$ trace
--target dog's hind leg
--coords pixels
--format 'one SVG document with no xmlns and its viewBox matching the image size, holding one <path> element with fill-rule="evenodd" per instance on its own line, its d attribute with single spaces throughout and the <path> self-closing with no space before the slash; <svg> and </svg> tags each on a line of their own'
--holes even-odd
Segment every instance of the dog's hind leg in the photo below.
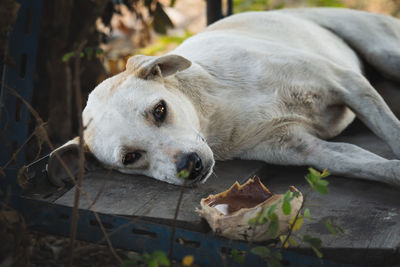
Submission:
<svg viewBox="0 0 400 267">
<path fill-rule="evenodd" d="M 398 186 L 400 186 L 400 160 L 388 160 L 352 144 L 331 142 L 322 140 L 310 134 L 296 130 L 290 137 L 286 138 L 285 143 L 273 144 L 269 142 L 261 143 L 251 151 L 244 155 L 243 159 L 254 159 L 263 160 L 269 163 L 285 165 L 312 166 L 320 170 L 327 168 L 331 173 L 348 177 L 360 178 L 382 182 Z"/>
<path fill-rule="evenodd" d="M 389 145 L 398 158 L 400 158 L 400 122 L 393 113 L 383 99 L 372 86 L 366 78 L 355 72 L 340 70 L 337 77 L 340 77 L 339 84 L 334 85 L 334 89 L 344 103 L 346 105 L 378 136 Z"/>
</svg>

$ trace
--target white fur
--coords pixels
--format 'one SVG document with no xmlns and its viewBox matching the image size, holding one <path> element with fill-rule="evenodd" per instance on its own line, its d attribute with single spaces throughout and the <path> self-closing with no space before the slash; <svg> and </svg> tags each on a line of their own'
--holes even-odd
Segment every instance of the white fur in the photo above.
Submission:
<svg viewBox="0 0 400 267">
<path fill-rule="evenodd" d="M 400 161 L 385 159 L 353 145 L 322 141 L 339 134 L 354 118 L 356 113 L 373 131 L 390 145 L 396 155 L 400 157 L 400 123 L 363 75 L 363 66 L 354 49 L 369 60 L 372 65 L 382 56 L 392 55 L 399 58 L 392 61 L 393 66 L 400 66 L 400 46 L 370 41 L 369 45 L 376 48 L 374 53 L 364 52 L 363 40 L 369 40 L 373 34 L 389 39 L 388 34 L 399 33 L 395 40 L 400 40 L 400 23 L 392 18 L 353 11 L 329 9 L 305 9 L 239 14 L 213 24 L 203 32 L 187 40 L 168 55 L 179 55 L 191 61 L 191 66 L 186 65 L 163 77 L 144 79 L 138 76 L 141 69 L 148 67 L 155 59 L 144 57 L 133 57 L 126 71 L 103 82 L 91 94 L 82 116 L 86 125 L 85 140 L 91 151 L 103 164 L 123 172 L 144 174 L 169 183 L 182 184 L 182 180 L 177 178 L 174 157 L 182 152 L 197 152 L 210 169 L 214 165 L 214 158 L 223 160 L 235 158 L 263 160 L 275 164 L 310 165 L 339 174 L 400 185 Z M 161 99 L 168 104 L 169 122 L 158 127 L 146 121 L 142 113 Z M 136 163 L 131 166 L 122 166 L 121 159 L 126 147 L 145 151 L 145 155 Z M 388 27 L 386 33 L 376 28 L 373 33 L 358 28 L 357 19 L 362 21 L 366 16 L 370 24 Z M 398 78 L 392 67 L 380 69 L 384 74 Z M 155 60 L 170 61 L 161 56 Z M 345 25 L 347 19 L 355 25 Z M 341 26 L 336 20 L 342 20 L 345 26 Z M 380 22 L 388 20 L 387 26 Z"/>
</svg>

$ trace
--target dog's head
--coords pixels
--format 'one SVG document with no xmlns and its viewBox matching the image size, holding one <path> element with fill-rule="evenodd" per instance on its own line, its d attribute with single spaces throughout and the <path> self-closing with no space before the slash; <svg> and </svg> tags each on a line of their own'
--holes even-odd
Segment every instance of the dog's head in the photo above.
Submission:
<svg viewBox="0 0 400 267">
<path fill-rule="evenodd" d="M 179 55 L 168 55 L 160 57 L 136 56 L 129 59 L 125 71 L 104 81 L 93 90 L 89 97 L 82 115 L 85 128 L 84 132 L 85 148 L 103 165 L 109 168 L 116 169 L 124 173 L 147 175 L 172 184 L 184 184 L 184 179 L 178 176 L 187 176 L 187 184 L 205 181 L 211 173 L 214 161 L 212 152 L 199 131 L 200 125 L 197 112 L 190 99 L 177 88 L 166 86 L 166 78 L 190 67 L 192 63 Z M 76 163 L 70 164 L 70 160 L 77 157 L 68 156 L 72 153 L 77 154 L 78 139 L 69 142 L 56 151 L 61 158 L 68 160 L 67 165 L 78 167 Z M 63 176 L 59 173 L 63 168 L 53 152 L 49 161 L 49 175 L 55 183 L 59 183 Z"/>
</svg>

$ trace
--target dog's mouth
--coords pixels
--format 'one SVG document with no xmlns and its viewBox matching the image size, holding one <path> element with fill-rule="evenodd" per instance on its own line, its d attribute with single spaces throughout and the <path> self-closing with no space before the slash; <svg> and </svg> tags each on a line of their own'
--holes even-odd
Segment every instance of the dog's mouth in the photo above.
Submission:
<svg viewBox="0 0 400 267">
<path fill-rule="evenodd" d="M 185 183 L 187 185 L 193 186 L 201 183 L 204 183 L 212 173 L 213 171 L 213 163 L 212 165 L 200 173 L 192 172 Z"/>
</svg>

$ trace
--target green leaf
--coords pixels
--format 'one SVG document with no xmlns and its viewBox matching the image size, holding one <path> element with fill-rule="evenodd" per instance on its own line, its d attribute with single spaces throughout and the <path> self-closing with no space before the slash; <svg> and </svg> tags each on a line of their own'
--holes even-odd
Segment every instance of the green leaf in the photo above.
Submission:
<svg viewBox="0 0 400 267">
<path fill-rule="evenodd" d="M 291 203 L 290 205 L 291 197 L 291 192 L 289 189 L 285 194 L 283 200 L 282 208 L 282 212 L 286 215 L 289 215 L 291 212 Z"/>
<path fill-rule="evenodd" d="M 154 258 L 152 259 L 151 260 L 147 262 L 147 266 L 150 267 L 159 267 L 159 265 L 157 259 Z"/>
<path fill-rule="evenodd" d="M 168 258 L 165 252 L 163 251 L 157 250 L 152 253 L 152 257 L 157 260 L 160 265 L 163 266 L 170 266 L 170 263 Z"/>
<path fill-rule="evenodd" d="M 97 48 L 96 51 L 96 55 L 100 55 L 104 54 L 104 50 L 100 48 Z"/>
<path fill-rule="evenodd" d="M 261 225 L 266 223 L 268 221 L 264 218 L 266 217 L 261 216 L 259 218 L 258 216 L 257 224 Z"/>
<path fill-rule="evenodd" d="M 308 5 L 312 6 L 329 7 L 344 7 L 344 1 L 342 0 L 307 0 Z"/>
<path fill-rule="evenodd" d="M 275 210 L 277 206 L 278 203 L 273 204 L 275 205 L 270 206 L 269 210 L 268 211 L 268 218 L 269 216 L 269 219 L 271 214 L 275 214 Z"/>
<path fill-rule="evenodd" d="M 265 258 L 271 255 L 271 253 L 270 249 L 264 246 L 258 246 L 256 247 L 255 247 L 251 249 L 251 253 L 252 253 L 263 258 Z"/>
<path fill-rule="evenodd" d="M 325 187 L 330 183 L 326 180 L 320 179 L 316 181 L 316 184 L 321 186 L 325 186 Z"/>
<path fill-rule="evenodd" d="M 334 226 L 336 226 L 336 230 L 340 232 L 342 234 L 344 234 L 344 229 L 337 225 Z"/>
<path fill-rule="evenodd" d="M 333 235 L 336 237 L 337 235 L 337 233 L 335 229 L 330 220 L 328 220 L 324 222 L 324 224 L 326 227 L 332 234 Z"/>
<path fill-rule="evenodd" d="M 275 213 L 272 213 L 268 214 L 268 219 L 272 222 L 278 222 L 279 218 L 277 214 Z"/>
<path fill-rule="evenodd" d="M 293 247 L 297 246 L 297 244 L 295 240 L 291 237 L 290 236 L 288 240 L 290 244 L 290 245 L 295 246 Z"/>
<path fill-rule="evenodd" d="M 171 0 L 170 5 L 170 7 L 174 7 L 176 2 L 176 0 Z"/>
<path fill-rule="evenodd" d="M 326 170 L 328 169 L 324 169 L 320 176 L 322 178 L 324 178 L 330 176 L 330 173 Z"/>
<path fill-rule="evenodd" d="M 240 264 L 242 264 L 244 261 L 244 252 L 242 251 L 236 250 L 238 249 L 233 249 L 231 252 L 232 257 L 234 261 Z"/>
<path fill-rule="evenodd" d="M 314 168 L 310 167 L 311 168 L 308 168 L 310 176 L 314 177 L 312 178 L 315 179 L 320 177 L 320 173 L 316 170 Z"/>
<path fill-rule="evenodd" d="M 311 246 L 311 247 L 318 258 L 322 258 L 323 256 L 323 254 L 315 247 Z"/>
<path fill-rule="evenodd" d="M 274 238 L 276 238 L 278 236 L 279 228 L 279 222 L 277 221 L 271 221 L 269 225 L 268 226 L 268 233 Z"/>
<path fill-rule="evenodd" d="M 73 52 L 69 52 L 65 54 L 64 54 L 62 58 L 62 62 L 67 62 L 70 58 L 74 56 L 75 53 Z"/>
<path fill-rule="evenodd" d="M 89 47 L 86 47 L 85 50 L 86 55 L 88 60 L 91 60 L 93 56 L 93 48 Z"/>
<path fill-rule="evenodd" d="M 309 244 L 318 258 L 322 258 L 323 254 L 319 251 L 320 246 L 321 248 L 322 241 L 320 239 L 312 237 L 309 235 L 304 235 L 303 240 L 305 243 Z"/>
<path fill-rule="evenodd" d="M 311 247 L 320 248 L 322 243 L 322 241 L 320 239 L 312 237 L 313 236 L 308 235 L 304 235 L 303 240 L 304 242 L 308 243 Z"/>
<path fill-rule="evenodd" d="M 267 210 L 265 206 L 262 210 L 262 211 L 259 216 L 257 222 L 259 224 L 264 224 L 266 222 L 265 217 L 265 216 L 267 212 Z"/>
<path fill-rule="evenodd" d="M 325 195 L 328 194 L 329 191 L 327 187 L 325 186 L 317 185 L 314 187 L 315 191 L 316 191 L 321 194 Z"/>
<path fill-rule="evenodd" d="M 322 194 L 328 194 L 329 191 L 327 187 L 329 183 L 328 181 L 322 179 L 330 175 L 326 170 L 326 169 L 321 173 L 312 168 L 309 168 L 309 172 L 305 177 L 305 178 L 310 185 L 312 189 L 313 189 L 319 193 Z"/>
<path fill-rule="evenodd" d="M 270 222 L 267 229 L 268 233 L 274 238 L 275 238 L 278 236 L 279 228 L 279 220 L 278 216 L 274 211 L 276 207 L 277 206 L 273 207 L 271 205 L 271 207 L 268 212 L 268 218 L 270 221 Z"/>
<path fill-rule="evenodd" d="M 251 218 L 248 222 L 249 225 L 255 225 L 257 221 L 258 217 L 253 217 L 255 218 Z"/>
<path fill-rule="evenodd" d="M 308 173 L 305 177 L 305 178 L 310 185 L 312 189 L 313 188 L 314 190 L 315 185 L 315 181 L 316 181 L 315 177 L 309 174 Z"/>
<path fill-rule="evenodd" d="M 302 215 L 300 213 L 295 220 L 296 217 L 293 217 L 290 223 L 291 226 L 294 223 L 292 230 L 293 232 L 297 231 L 302 227 L 304 220 Z"/>
<path fill-rule="evenodd" d="M 305 208 L 304 213 L 303 215 L 305 216 L 303 217 L 310 221 L 312 220 L 309 208 Z"/>
<path fill-rule="evenodd" d="M 294 247 L 298 244 L 296 242 L 290 235 L 284 246 L 286 248 L 290 247 L 289 246 L 289 244 Z M 285 241 L 287 237 L 287 235 L 282 235 L 279 237 L 282 244 L 282 246 Z"/>
</svg>

